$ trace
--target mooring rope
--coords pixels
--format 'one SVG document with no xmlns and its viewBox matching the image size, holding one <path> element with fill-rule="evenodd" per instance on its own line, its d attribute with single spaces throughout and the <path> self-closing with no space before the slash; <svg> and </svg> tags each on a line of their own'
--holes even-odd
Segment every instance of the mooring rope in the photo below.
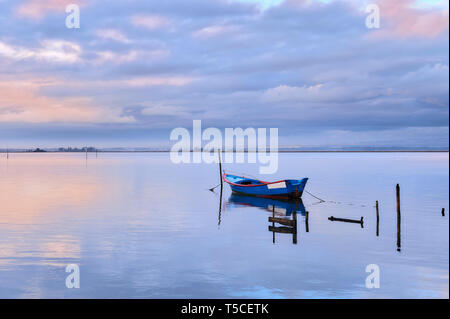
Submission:
<svg viewBox="0 0 450 319">
<path fill-rule="evenodd" d="M 214 192 L 214 189 L 221 185 L 220 182 L 219 184 L 211 188 L 208 189 L 212 192 Z"/>
<path fill-rule="evenodd" d="M 303 191 L 305 192 L 311 196 L 317 199 L 321 202 L 326 202 L 326 201 L 316 196 L 305 190 Z"/>
</svg>

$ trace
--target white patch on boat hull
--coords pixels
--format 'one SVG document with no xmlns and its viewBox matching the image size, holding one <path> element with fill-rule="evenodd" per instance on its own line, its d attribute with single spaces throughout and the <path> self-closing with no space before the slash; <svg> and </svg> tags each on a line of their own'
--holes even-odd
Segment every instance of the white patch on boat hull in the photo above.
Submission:
<svg viewBox="0 0 450 319">
<path fill-rule="evenodd" d="M 282 182 L 281 182 L 270 184 L 267 185 L 268 189 L 275 189 L 286 188 L 286 185 L 284 181 Z"/>
</svg>

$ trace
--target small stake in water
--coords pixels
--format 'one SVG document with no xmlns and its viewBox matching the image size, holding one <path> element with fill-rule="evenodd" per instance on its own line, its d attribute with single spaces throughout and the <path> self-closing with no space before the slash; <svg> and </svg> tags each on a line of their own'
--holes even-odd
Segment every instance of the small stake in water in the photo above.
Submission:
<svg viewBox="0 0 450 319">
<path fill-rule="evenodd" d="M 397 251 L 401 252 L 401 216 L 400 197 L 400 187 L 398 183 L 396 186 L 396 190 L 397 208 Z"/>
<path fill-rule="evenodd" d="M 442 208 L 442 212 L 441 212 L 443 217 L 445 217 L 445 208 Z"/>
<path fill-rule="evenodd" d="M 363 218 L 362 216 L 360 220 L 347 219 L 341 218 L 337 218 L 333 216 L 332 216 L 328 218 L 330 221 L 335 221 L 351 223 L 356 223 L 361 225 L 361 228 L 363 228 Z"/>
</svg>

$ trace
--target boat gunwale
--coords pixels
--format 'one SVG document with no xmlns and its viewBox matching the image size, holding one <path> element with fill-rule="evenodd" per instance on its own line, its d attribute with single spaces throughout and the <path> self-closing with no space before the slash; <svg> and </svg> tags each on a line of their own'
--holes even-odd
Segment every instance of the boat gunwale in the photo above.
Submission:
<svg viewBox="0 0 450 319">
<path fill-rule="evenodd" d="M 245 185 L 234 183 L 230 181 L 226 178 L 226 175 L 228 175 L 240 177 L 247 179 L 251 179 L 244 176 L 233 175 L 231 174 L 227 174 L 224 172 L 222 176 L 223 180 L 229 184 L 231 185 L 243 187 L 257 187 L 264 186 L 268 185 L 282 182 L 286 182 L 286 179 L 273 182 L 265 182 L 260 180 L 254 179 L 252 180 L 255 180 L 259 182 L 261 182 L 261 184 L 249 185 Z"/>
</svg>

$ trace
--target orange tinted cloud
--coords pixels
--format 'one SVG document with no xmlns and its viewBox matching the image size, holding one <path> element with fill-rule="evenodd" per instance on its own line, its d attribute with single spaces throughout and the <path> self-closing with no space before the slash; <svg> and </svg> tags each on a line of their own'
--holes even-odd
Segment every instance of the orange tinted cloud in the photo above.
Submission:
<svg viewBox="0 0 450 319">
<path fill-rule="evenodd" d="M 405 38 L 410 37 L 434 37 L 449 29 L 449 13 L 448 8 L 436 9 L 423 9 L 415 7 L 416 1 L 412 0 L 378 0 L 377 2 L 380 8 L 381 27 L 380 31 L 381 35 L 386 36 L 392 35 Z"/>
<path fill-rule="evenodd" d="M 62 87 L 64 83 L 56 80 L 35 78 L 30 80 L 4 80 L 0 79 L 0 122 L 26 122 L 31 123 L 54 122 L 83 122 L 94 123 L 117 122 L 131 122 L 135 120 L 130 117 L 120 117 L 120 110 L 98 106 L 90 98 L 84 97 L 61 97 L 55 98 L 46 96 L 41 94 L 40 90 L 46 87 Z"/>
</svg>

